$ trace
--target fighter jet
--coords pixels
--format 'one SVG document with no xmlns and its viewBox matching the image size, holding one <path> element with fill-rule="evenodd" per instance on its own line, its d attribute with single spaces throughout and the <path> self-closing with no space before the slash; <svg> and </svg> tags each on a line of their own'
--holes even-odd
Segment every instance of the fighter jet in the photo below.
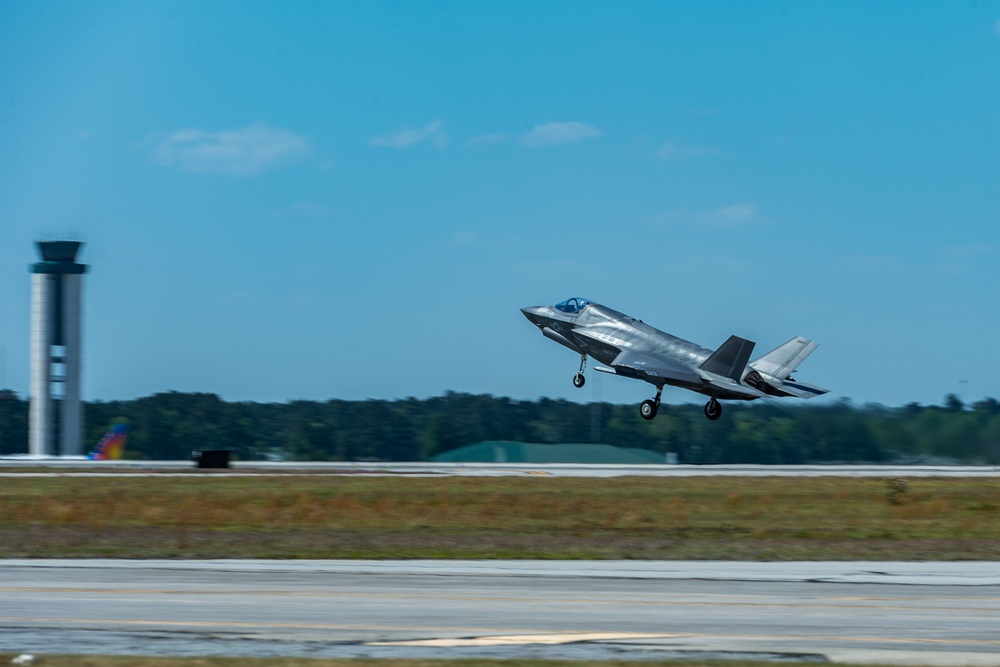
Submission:
<svg viewBox="0 0 1000 667">
<path fill-rule="evenodd" d="M 747 401 L 765 397 L 791 397 L 808 398 L 825 394 L 828 390 L 791 379 L 791 375 L 799 364 L 818 346 L 817 342 L 801 337 L 796 337 L 754 361 L 749 362 L 755 343 L 733 335 L 714 351 L 658 330 L 641 321 L 607 307 L 582 298 L 571 298 L 553 306 L 527 307 L 520 310 L 547 337 L 580 355 L 580 366 L 572 382 L 578 388 L 583 387 L 588 356 L 607 366 L 595 366 L 596 371 L 643 380 L 656 386 L 655 398 L 641 402 L 640 413 L 645 420 L 656 418 L 664 385 L 677 386 L 710 396 L 703 412 L 709 420 L 717 420 L 723 409 L 718 399 Z"/>
</svg>

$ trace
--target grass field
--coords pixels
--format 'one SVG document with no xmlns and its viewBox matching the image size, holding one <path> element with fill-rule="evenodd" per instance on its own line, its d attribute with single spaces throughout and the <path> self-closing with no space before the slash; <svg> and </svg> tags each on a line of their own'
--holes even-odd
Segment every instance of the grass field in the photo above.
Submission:
<svg viewBox="0 0 1000 667">
<path fill-rule="evenodd" d="M 219 475 L 182 477 L 5 478 L 0 486 L 0 557 L 231 558 L 451 558 L 837 560 L 1000 560 L 1000 482 L 992 479 L 916 478 L 905 480 L 831 477 L 811 478 L 453 478 L 361 477 L 319 475 L 248 478 Z"/>
</svg>

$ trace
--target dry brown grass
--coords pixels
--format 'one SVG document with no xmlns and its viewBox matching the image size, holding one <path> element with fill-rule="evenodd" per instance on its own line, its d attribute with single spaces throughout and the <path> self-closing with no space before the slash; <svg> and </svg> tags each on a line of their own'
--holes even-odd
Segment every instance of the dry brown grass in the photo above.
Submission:
<svg viewBox="0 0 1000 667">
<path fill-rule="evenodd" d="M 0 557 L 335 558 L 592 558 L 810 560 L 821 559 L 948 560 L 1000 558 L 1000 487 L 991 479 L 912 478 L 905 493 L 889 494 L 886 480 L 870 478 L 437 478 L 310 476 L 247 478 L 217 476 L 182 478 L 6 478 L 0 488 Z"/>
<path fill-rule="evenodd" d="M 38 667 L 658 667 L 772 667 L 777 663 L 771 662 L 747 660 L 679 660 L 631 662 L 627 661 L 590 661 L 515 659 L 505 660 L 464 658 L 447 660 L 363 659 L 351 660 L 343 659 L 273 658 L 175 658 L 112 656 L 40 656 L 34 664 Z M 817 664 L 813 662 L 781 661 L 781 665 L 789 667 L 805 667 Z M 9 664 L 12 657 L 0 654 L 0 664 Z M 874 665 L 859 664 L 855 667 L 878 667 Z"/>
</svg>

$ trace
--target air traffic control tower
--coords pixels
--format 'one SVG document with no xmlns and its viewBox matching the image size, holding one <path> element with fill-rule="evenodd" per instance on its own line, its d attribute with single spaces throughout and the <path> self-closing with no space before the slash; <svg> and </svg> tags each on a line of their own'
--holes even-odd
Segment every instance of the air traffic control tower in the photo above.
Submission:
<svg viewBox="0 0 1000 667">
<path fill-rule="evenodd" d="M 32 277 L 30 418 L 29 452 L 33 455 L 82 455 L 83 420 L 80 392 L 81 348 L 81 289 L 82 277 L 88 267 L 75 261 L 82 242 L 74 241 L 42 241 L 36 243 L 42 260 L 30 266 Z"/>
</svg>

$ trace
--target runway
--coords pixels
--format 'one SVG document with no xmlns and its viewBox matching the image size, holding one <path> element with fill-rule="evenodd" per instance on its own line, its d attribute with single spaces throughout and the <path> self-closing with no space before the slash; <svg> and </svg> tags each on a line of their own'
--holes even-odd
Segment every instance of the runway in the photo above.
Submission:
<svg viewBox="0 0 1000 667">
<path fill-rule="evenodd" d="M 586 561 L 60 561 L 0 560 L 0 650 L 4 652 L 337 657 L 531 657 L 601 659 L 649 659 L 735 657 L 924 665 L 1000 665 L 1000 563 L 786 563 Z"/>
<path fill-rule="evenodd" d="M 208 474 L 238 476 L 267 476 L 295 474 L 363 475 L 372 476 L 518 476 L 601 477 L 640 476 L 669 477 L 711 476 L 761 477 L 772 476 L 804 477 L 825 476 L 854 477 L 1000 477 L 1000 466 L 892 465 L 766 465 L 737 464 L 721 465 L 655 465 L 495 463 L 371 462 L 292 462 L 236 461 L 227 469 L 195 469 L 191 461 L 93 461 L 54 459 L 9 458 L 0 460 L 0 477 L 16 475 L 43 477 L 68 476 L 187 476 Z M 38 468 L 50 469 L 39 473 Z"/>
</svg>

